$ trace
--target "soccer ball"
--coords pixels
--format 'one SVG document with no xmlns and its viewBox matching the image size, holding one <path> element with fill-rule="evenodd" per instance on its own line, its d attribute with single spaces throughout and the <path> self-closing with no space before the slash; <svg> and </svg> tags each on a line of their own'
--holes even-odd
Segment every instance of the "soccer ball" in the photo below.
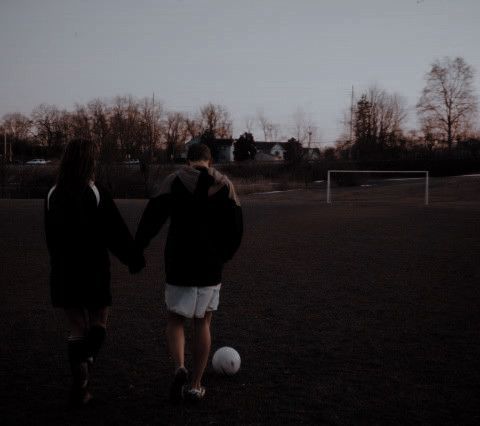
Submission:
<svg viewBox="0 0 480 426">
<path fill-rule="evenodd" d="M 212 359 L 212 365 L 215 372 L 219 374 L 229 375 L 233 375 L 237 373 L 240 368 L 241 363 L 241 359 L 239 353 L 234 349 L 230 347 L 222 347 L 215 352 Z"/>
</svg>

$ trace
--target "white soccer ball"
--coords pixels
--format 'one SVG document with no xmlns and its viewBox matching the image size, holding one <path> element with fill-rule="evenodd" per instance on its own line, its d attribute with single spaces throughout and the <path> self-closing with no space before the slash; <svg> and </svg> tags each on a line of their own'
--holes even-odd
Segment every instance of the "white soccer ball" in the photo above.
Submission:
<svg viewBox="0 0 480 426">
<path fill-rule="evenodd" d="M 234 349 L 230 347 L 222 347 L 215 352 L 212 359 L 212 365 L 215 372 L 219 374 L 232 375 L 236 374 L 239 370 L 241 365 L 241 359 L 239 353 Z"/>
</svg>

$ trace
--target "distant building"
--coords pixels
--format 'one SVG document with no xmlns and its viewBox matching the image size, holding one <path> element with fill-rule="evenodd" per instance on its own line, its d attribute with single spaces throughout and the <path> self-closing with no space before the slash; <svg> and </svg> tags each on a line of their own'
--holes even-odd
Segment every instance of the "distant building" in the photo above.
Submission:
<svg viewBox="0 0 480 426">
<path fill-rule="evenodd" d="M 283 161 L 282 159 L 276 156 L 268 154 L 266 154 L 262 152 L 257 152 L 255 156 L 255 157 L 254 161 L 265 162 L 279 162 Z"/>
<path fill-rule="evenodd" d="M 320 160 L 321 156 L 321 153 L 319 148 L 303 148 L 303 156 L 302 158 L 306 160 L 313 161 Z"/>
<path fill-rule="evenodd" d="M 231 162 L 234 161 L 233 151 L 234 149 L 233 145 L 234 141 L 233 139 L 215 139 L 214 143 L 215 145 L 215 152 L 212 152 L 214 162 L 219 163 Z M 191 145 L 200 143 L 201 141 L 200 136 L 197 136 L 186 143 L 186 147 L 187 151 Z M 186 159 L 186 152 L 185 157 Z"/>
<path fill-rule="evenodd" d="M 285 160 L 289 142 L 254 142 L 258 152 L 255 159 L 261 161 L 268 161 L 268 158 L 275 157 L 272 159 Z M 311 161 L 320 160 L 321 156 L 320 148 L 302 148 L 302 159 Z M 262 155 L 259 156 L 260 152 Z"/>
<path fill-rule="evenodd" d="M 274 157 L 279 160 L 285 160 L 285 153 L 287 152 L 287 148 L 288 142 L 255 142 L 255 146 L 257 149 L 257 154 L 255 159 L 262 161 L 264 161 L 266 157 L 264 155 Z M 264 154 L 259 157 L 259 153 Z"/>
<path fill-rule="evenodd" d="M 254 143 L 257 150 L 255 158 L 256 161 L 285 161 L 287 152 L 288 142 L 268 142 L 260 141 Z M 219 163 L 225 163 L 234 161 L 234 157 L 233 153 L 234 149 L 234 139 L 215 139 L 216 152 L 212 153 L 214 162 Z M 303 159 L 311 161 L 320 160 L 321 157 L 320 148 L 303 148 L 302 155 Z M 180 160 L 186 161 L 186 152 L 191 145 L 200 143 L 200 138 L 199 136 L 192 139 L 185 144 L 185 151 L 177 157 Z"/>
</svg>

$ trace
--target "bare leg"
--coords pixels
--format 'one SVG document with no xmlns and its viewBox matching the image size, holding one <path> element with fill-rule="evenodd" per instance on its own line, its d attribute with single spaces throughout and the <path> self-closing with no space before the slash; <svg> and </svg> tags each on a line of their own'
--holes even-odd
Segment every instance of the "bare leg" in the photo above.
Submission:
<svg viewBox="0 0 480 426">
<path fill-rule="evenodd" d="M 166 332 L 167 342 L 168 347 L 170 355 L 173 359 L 175 364 L 175 368 L 177 369 L 184 366 L 184 357 L 185 339 L 184 326 L 185 318 L 182 316 L 172 312 L 168 312 Z"/>
<path fill-rule="evenodd" d="M 207 365 L 211 346 L 211 340 L 210 325 L 212 316 L 212 312 L 206 312 L 204 318 L 195 318 L 194 323 L 194 354 L 193 371 L 191 387 L 195 389 L 200 389 L 201 385 L 201 380 L 204 372 Z"/>
<path fill-rule="evenodd" d="M 106 329 L 109 312 L 109 307 L 103 307 L 95 310 L 90 310 L 88 311 L 89 317 L 89 323 L 90 327 L 95 326 L 100 326 Z"/>
<path fill-rule="evenodd" d="M 106 328 L 108 317 L 109 311 L 109 307 L 103 307 L 98 309 L 88 311 L 89 321 L 89 329 L 87 335 L 87 357 L 90 365 L 92 365 L 98 354 L 105 340 L 106 336 Z"/>
<path fill-rule="evenodd" d="M 85 335 L 87 327 L 85 312 L 83 308 L 67 308 L 65 310 L 70 330 L 70 334 L 68 338 L 68 356 L 72 374 L 73 382 L 71 394 L 71 403 L 77 405 L 85 405 L 92 398 L 87 389 L 88 381 L 88 371 L 86 359 L 86 343 Z"/>
<path fill-rule="evenodd" d="M 70 332 L 70 338 L 77 338 L 84 337 L 87 327 L 87 323 L 85 314 L 85 310 L 82 308 L 66 308 L 65 311 Z"/>
</svg>

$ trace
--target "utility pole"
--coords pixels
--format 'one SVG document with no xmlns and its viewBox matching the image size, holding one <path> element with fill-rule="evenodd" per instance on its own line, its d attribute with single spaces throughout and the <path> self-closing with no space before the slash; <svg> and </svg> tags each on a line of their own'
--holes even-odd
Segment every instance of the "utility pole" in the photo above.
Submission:
<svg viewBox="0 0 480 426">
<path fill-rule="evenodd" d="M 5 196 L 5 189 L 6 169 L 6 145 L 7 143 L 6 130 L 4 127 L 4 154 L 2 158 L 2 160 L 0 164 L 0 170 L 1 190 L 1 197 L 4 198 Z"/>
<path fill-rule="evenodd" d="M 13 138 L 12 137 L 10 138 L 9 149 L 9 163 L 12 164 L 13 160 L 13 149 L 12 144 L 16 139 L 16 132 L 14 128 L 12 126 L 12 130 Z"/>
<path fill-rule="evenodd" d="M 152 146 L 154 145 L 155 135 L 155 104 L 154 91 L 152 94 Z"/>
<path fill-rule="evenodd" d="M 153 154 L 155 145 L 155 95 L 153 91 L 152 96 L 152 129 L 151 148 L 151 154 L 153 158 Z"/>
<path fill-rule="evenodd" d="M 354 86 L 352 85 L 351 99 L 351 103 L 350 114 L 351 112 L 350 121 L 350 148 L 349 157 L 351 160 L 352 155 L 353 137 L 353 124 L 354 104 Z"/>
</svg>

